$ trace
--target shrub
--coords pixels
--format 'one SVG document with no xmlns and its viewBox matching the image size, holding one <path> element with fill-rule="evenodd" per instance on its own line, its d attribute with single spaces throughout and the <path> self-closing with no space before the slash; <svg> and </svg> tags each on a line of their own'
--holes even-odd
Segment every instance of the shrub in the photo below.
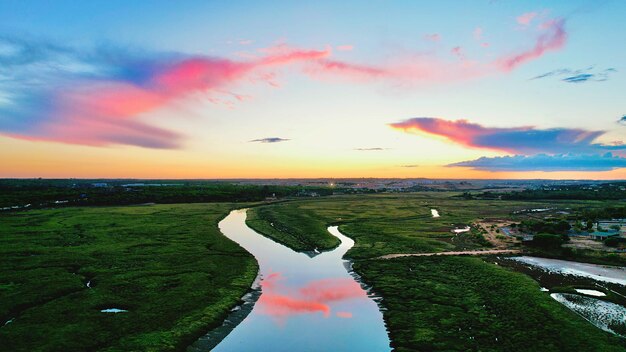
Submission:
<svg viewBox="0 0 626 352">
<path fill-rule="evenodd" d="M 623 239 L 616 236 L 612 236 L 605 239 L 604 242 L 605 245 L 611 247 L 618 247 L 620 243 L 624 242 L 624 240 Z"/>
</svg>

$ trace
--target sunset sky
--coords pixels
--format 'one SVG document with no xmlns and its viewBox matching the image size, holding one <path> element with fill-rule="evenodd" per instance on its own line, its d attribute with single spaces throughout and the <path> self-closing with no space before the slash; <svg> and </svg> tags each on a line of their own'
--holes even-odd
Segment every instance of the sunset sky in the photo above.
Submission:
<svg viewBox="0 0 626 352">
<path fill-rule="evenodd" d="M 0 4 L 0 177 L 241 178 L 364 177 L 626 179 L 626 26 L 624 1 L 551 1 L 539 2 L 504 0 L 464 1 L 323 1 L 306 4 L 296 1 L 4 1 Z"/>
</svg>

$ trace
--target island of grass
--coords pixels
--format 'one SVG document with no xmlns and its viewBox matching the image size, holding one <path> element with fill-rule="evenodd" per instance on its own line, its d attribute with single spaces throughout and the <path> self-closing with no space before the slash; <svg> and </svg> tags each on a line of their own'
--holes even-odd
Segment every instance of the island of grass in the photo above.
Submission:
<svg viewBox="0 0 626 352">
<path fill-rule="evenodd" d="M 0 215 L 0 351 L 182 351 L 197 338 L 221 323 L 229 311 L 249 288 L 258 271 L 257 263 L 252 256 L 220 233 L 217 224 L 236 205 L 227 203 L 194 204 L 40 210 Z"/>
<path fill-rule="evenodd" d="M 246 224 L 258 232 L 271 239 L 297 251 L 316 251 L 329 250 L 341 244 L 338 238 L 329 234 L 326 230 L 326 223 L 309 210 L 294 206 L 290 204 L 285 206 L 280 203 L 278 204 L 252 208 L 248 210 Z"/>
</svg>

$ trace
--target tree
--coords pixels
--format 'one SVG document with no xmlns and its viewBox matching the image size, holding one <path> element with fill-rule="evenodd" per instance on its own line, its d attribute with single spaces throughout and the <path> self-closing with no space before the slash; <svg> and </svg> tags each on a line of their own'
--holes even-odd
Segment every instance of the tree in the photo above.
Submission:
<svg viewBox="0 0 626 352">
<path fill-rule="evenodd" d="M 539 234 L 535 235 L 531 244 L 538 247 L 545 248 L 558 248 L 564 243 L 562 236 L 558 235 L 546 234 Z"/>
<path fill-rule="evenodd" d="M 616 236 L 613 236 L 609 237 L 604 240 L 604 244 L 609 247 L 618 247 L 618 246 L 622 241 L 622 239 Z"/>
</svg>

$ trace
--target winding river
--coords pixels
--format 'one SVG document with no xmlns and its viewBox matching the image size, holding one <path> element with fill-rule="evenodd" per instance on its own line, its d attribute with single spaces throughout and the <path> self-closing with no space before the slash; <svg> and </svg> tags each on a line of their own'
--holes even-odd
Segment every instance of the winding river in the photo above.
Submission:
<svg viewBox="0 0 626 352">
<path fill-rule="evenodd" d="M 242 312 L 234 312 L 221 329 L 222 334 L 211 332 L 190 347 L 188 351 L 329 351 L 390 351 L 389 338 L 378 306 L 349 271 L 350 263 L 341 258 L 354 245 L 354 241 L 340 233 L 335 225 L 327 230 L 341 240 L 341 244 L 332 251 L 322 253 L 312 258 L 304 253 L 298 253 L 255 232 L 245 224 L 246 210 L 234 210 L 218 225 L 223 234 L 254 255 L 260 266 L 260 280 L 257 284 L 261 290 L 245 298 L 248 302 L 241 308 Z"/>
</svg>

